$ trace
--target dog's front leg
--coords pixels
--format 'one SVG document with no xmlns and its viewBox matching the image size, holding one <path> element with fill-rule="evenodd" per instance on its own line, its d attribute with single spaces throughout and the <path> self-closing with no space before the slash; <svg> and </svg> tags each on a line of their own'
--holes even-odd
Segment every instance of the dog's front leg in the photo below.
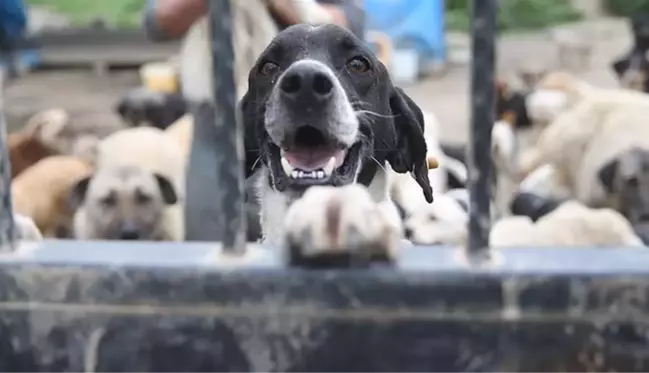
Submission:
<svg viewBox="0 0 649 373">
<path fill-rule="evenodd" d="M 396 251 L 400 244 L 403 230 L 397 209 L 390 199 L 376 203 L 366 188 L 360 185 L 354 184 L 342 187 L 310 187 L 303 196 L 292 204 L 287 213 L 285 223 L 285 241 L 290 251 L 292 261 L 328 262 L 369 261 L 374 260 L 389 261 L 393 259 Z"/>
</svg>

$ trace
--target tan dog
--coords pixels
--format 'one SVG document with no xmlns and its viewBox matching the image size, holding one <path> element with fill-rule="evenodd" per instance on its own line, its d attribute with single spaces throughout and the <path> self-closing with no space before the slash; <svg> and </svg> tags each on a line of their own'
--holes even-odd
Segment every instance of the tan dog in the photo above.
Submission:
<svg viewBox="0 0 649 373">
<path fill-rule="evenodd" d="M 192 115 L 187 114 L 175 122 L 165 130 L 165 135 L 173 139 L 180 147 L 184 157 L 187 159 L 191 148 L 191 144 L 193 133 L 194 120 Z"/>
<path fill-rule="evenodd" d="M 546 74 L 539 82 L 532 93 L 527 98 L 526 105 L 530 118 L 534 123 L 548 124 L 558 117 L 558 115 L 574 107 L 586 99 L 596 105 L 605 104 L 613 105 L 621 103 L 635 102 L 646 103 L 649 99 L 644 93 L 616 88 L 604 88 L 596 87 L 567 72 L 555 71 Z"/>
<path fill-rule="evenodd" d="M 160 241 L 176 239 L 175 224 L 166 213 L 167 207 L 177 203 L 177 195 L 172 181 L 163 175 L 132 166 L 103 167 L 92 175 L 81 180 L 72 190 L 70 197 L 71 207 L 77 210 L 74 219 L 74 236 L 79 239 L 138 240 Z"/>
<path fill-rule="evenodd" d="M 71 156 L 52 156 L 42 160 L 26 170 L 14 179 L 12 183 L 12 195 L 14 211 L 31 218 L 45 237 L 68 237 L 71 226 L 73 213 L 68 207 L 67 200 L 69 191 L 76 182 L 90 174 L 92 170 L 91 166 L 82 160 Z"/>
<path fill-rule="evenodd" d="M 492 228 L 489 239 L 489 246 L 493 248 L 518 246 L 555 247 L 578 246 L 588 247 L 599 246 L 619 246 L 644 247 L 642 241 L 635 233 L 630 223 L 619 213 L 611 209 L 595 209 L 589 208 L 575 201 L 569 201 L 564 203 L 555 210 L 544 216 L 534 223 L 530 218 L 518 216 L 501 219 Z"/>
<path fill-rule="evenodd" d="M 184 188 L 185 161 L 181 150 L 176 141 L 165 135 L 165 131 L 152 127 L 135 127 L 121 130 L 103 139 L 98 145 L 95 162 L 98 168 L 126 165 L 139 167 L 159 173 L 173 181 L 176 188 L 181 192 Z"/>
<path fill-rule="evenodd" d="M 173 228 L 168 228 L 173 239 L 178 241 L 184 239 L 184 224 L 183 211 L 184 207 L 186 158 L 180 146 L 162 130 L 152 127 L 136 127 L 122 130 L 111 135 L 102 140 L 97 147 L 95 162 L 96 168 L 100 169 L 127 166 L 135 167 L 164 177 L 172 183 L 178 200 L 177 204 L 167 206 L 165 213 L 170 221 L 174 221 L 174 224 L 168 223 Z"/>
<path fill-rule="evenodd" d="M 62 127 L 67 119 L 65 112 L 59 111 L 47 111 L 38 113 L 29 119 L 22 130 L 8 134 L 7 143 L 12 173 L 12 178 L 14 178 L 28 168 L 42 159 L 59 153 L 57 149 L 48 144 L 45 139 L 50 137 Z"/>
</svg>

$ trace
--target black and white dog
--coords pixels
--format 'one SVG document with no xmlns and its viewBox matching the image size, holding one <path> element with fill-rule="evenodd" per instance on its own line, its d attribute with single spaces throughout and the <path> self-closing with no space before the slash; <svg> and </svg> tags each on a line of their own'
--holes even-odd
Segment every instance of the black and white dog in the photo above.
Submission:
<svg viewBox="0 0 649 373">
<path fill-rule="evenodd" d="M 259 178 L 257 184 L 261 207 L 261 222 L 264 243 L 275 245 L 287 245 L 297 257 L 305 259 L 328 254 L 360 254 L 366 257 L 388 258 L 401 241 L 403 229 L 399 213 L 389 194 L 389 179 L 392 172 L 410 173 L 429 203 L 434 199 L 428 176 L 427 152 L 422 111 L 401 89 L 393 85 L 385 67 L 362 41 L 343 28 L 332 25 L 313 26 L 299 24 L 280 32 L 259 58 L 250 73 L 248 90 L 240 104 L 245 130 L 247 176 Z"/>
</svg>

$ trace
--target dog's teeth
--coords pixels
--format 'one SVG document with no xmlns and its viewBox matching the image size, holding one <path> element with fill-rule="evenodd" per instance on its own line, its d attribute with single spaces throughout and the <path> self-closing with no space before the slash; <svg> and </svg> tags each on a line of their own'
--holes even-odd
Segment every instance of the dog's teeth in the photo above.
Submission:
<svg viewBox="0 0 649 373">
<path fill-rule="evenodd" d="M 290 165 L 289 161 L 284 157 L 281 157 L 281 165 L 286 175 L 294 176 L 293 175 L 294 171 L 295 172 L 294 168 Z"/>
<path fill-rule="evenodd" d="M 333 172 L 335 166 L 336 160 L 336 158 L 335 157 L 331 157 L 326 165 L 323 169 L 323 172 L 325 176 L 330 176 Z"/>
<path fill-rule="evenodd" d="M 299 173 L 301 173 L 297 170 L 293 170 L 292 172 L 291 170 L 290 176 L 295 179 L 297 179 L 299 177 Z"/>
<path fill-rule="evenodd" d="M 299 178 L 303 178 L 305 175 L 306 174 L 302 171 L 298 171 L 298 176 Z"/>
<path fill-rule="evenodd" d="M 320 179 L 324 178 L 325 174 L 324 171 L 320 170 L 319 170 L 317 171 L 316 172 L 316 176 L 319 180 Z"/>
</svg>

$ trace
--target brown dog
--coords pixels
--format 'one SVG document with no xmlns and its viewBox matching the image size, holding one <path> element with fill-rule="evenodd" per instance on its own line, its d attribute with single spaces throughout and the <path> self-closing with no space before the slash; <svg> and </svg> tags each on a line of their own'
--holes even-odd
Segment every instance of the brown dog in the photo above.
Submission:
<svg viewBox="0 0 649 373">
<path fill-rule="evenodd" d="M 45 237 L 54 237 L 63 238 L 68 237 L 71 227 L 73 212 L 68 208 L 67 201 L 69 191 L 78 181 L 92 172 L 91 166 L 81 159 L 71 156 L 64 156 L 53 156 L 43 159 L 30 167 L 13 180 L 12 185 L 13 206 L 15 213 L 24 215 L 33 219 L 36 225 Z"/>
<path fill-rule="evenodd" d="M 36 114 L 29 119 L 22 130 L 9 134 L 7 138 L 7 143 L 12 172 L 12 178 L 14 178 L 26 169 L 44 158 L 53 155 L 59 154 L 58 150 L 45 140 L 59 132 L 65 125 L 68 120 L 67 114 L 61 110 L 47 110 Z"/>
</svg>

